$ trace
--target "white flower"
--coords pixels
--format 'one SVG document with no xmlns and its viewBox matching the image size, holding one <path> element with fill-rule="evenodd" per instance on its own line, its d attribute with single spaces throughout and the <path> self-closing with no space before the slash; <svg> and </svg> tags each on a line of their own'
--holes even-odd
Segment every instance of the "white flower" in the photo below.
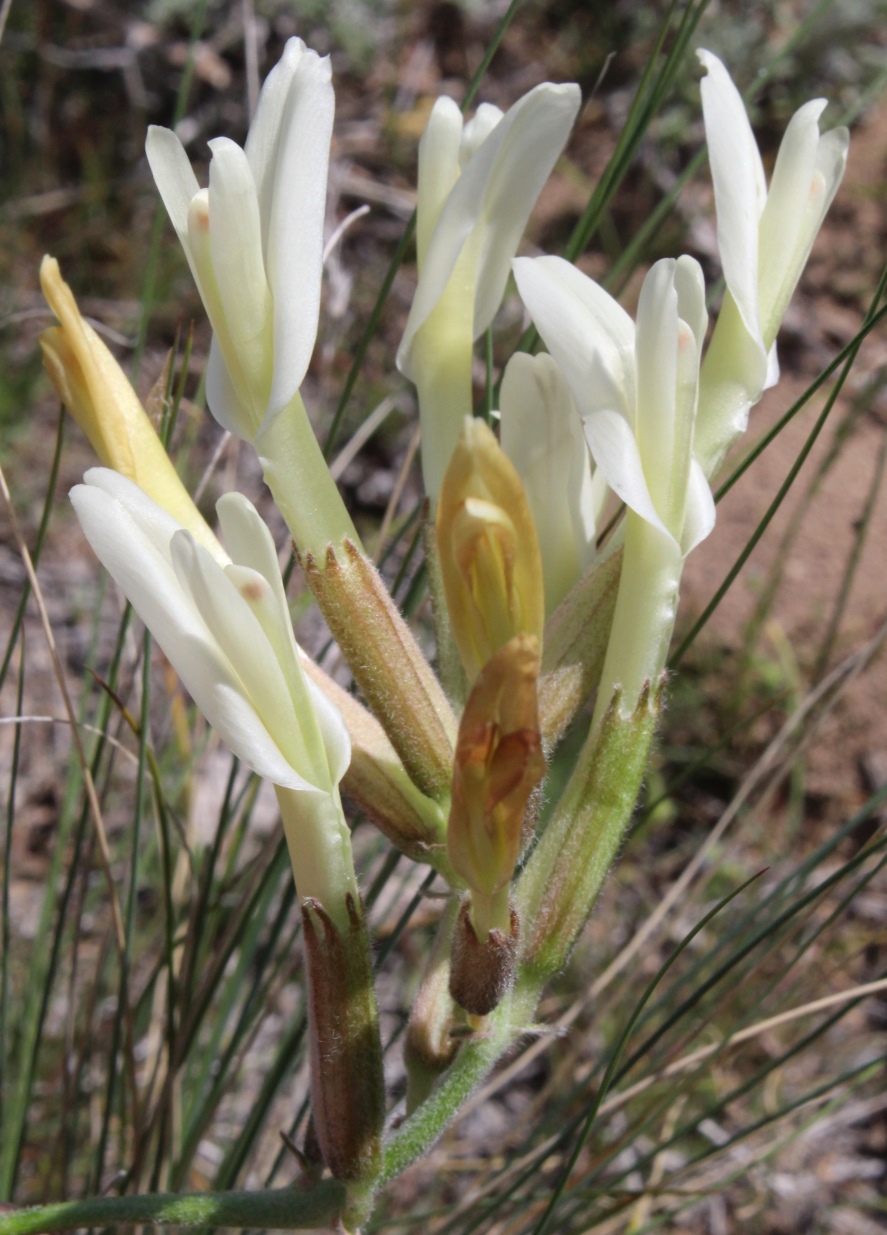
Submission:
<svg viewBox="0 0 887 1235">
<path fill-rule="evenodd" d="M 846 165 L 849 135 L 843 126 L 820 135 L 818 120 L 827 104 L 823 98 L 806 103 L 792 116 L 781 143 L 768 191 L 762 162 L 741 96 L 721 61 L 707 50 L 696 53 L 707 72 L 700 85 L 716 205 L 718 245 L 728 292 L 703 372 L 704 391 L 700 421 L 701 449 L 707 471 L 718 462 L 729 442 L 746 428 L 749 408 L 778 377 L 774 339 L 826 213 L 839 186 Z"/>
<path fill-rule="evenodd" d="M 471 248 L 472 335 L 476 340 L 489 326 L 502 300 L 510 266 L 534 204 L 564 147 L 578 111 L 581 96 L 577 85 L 543 83 L 518 100 L 505 114 L 491 104 L 482 104 L 473 120 L 463 126 L 463 116 L 452 98 L 438 98 L 420 144 L 417 219 L 417 250 L 420 278 L 396 360 L 403 374 L 412 376 L 411 351 L 414 337 L 442 295 L 462 253 Z"/>
<path fill-rule="evenodd" d="M 151 126 L 145 148 L 157 186 L 187 257 L 214 332 L 207 374 L 207 401 L 214 416 L 227 429 L 248 441 L 293 399 L 302 382 L 315 344 L 321 291 L 323 231 L 334 101 L 329 58 L 320 58 L 297 38 L 288 40 L 282 58 L 265 81 L 244 150 L 227 138 L 212 139 L 209 189 L 200 189 L 180 140 L 171 130 Z"/>
<path fill-rule="evenodd" d="M 647 274 L 640 297 L 637 326 L 611 295 L 565 260 L 553 257 L 515 259 L 513 265 L 519 291 L 540 333 L 572 392 L 596 464 L 609 486 L 637 514 L 671 540 L 684 556 L 709 533 L 714 523 L 714 506 L 710 490 L 693 453 L 700 356 L 707 322 L 703 276 L 697 261 L 687 256 L 657 262 Z"/>
<path fill-rule="evenodd" d="M 417 234 L 418 284 L 397 357 L 398 368 L 417 385 L 421 418 L 423 475 L 427 494 L 434 505 L 446 467 L 455 448 L 465 416 L 472 414 L 472 362 L 474 341 L 487 329 L 500 305 L 514 254 L 535 201 L 565 144 L 581 102 L 578 86 L 545 83 L 530 91 L 505 113 L 490 105 L 482 105 L 467 125 L 454 101 L 446 97 L 437 100 L 419 147 Z"/>
<path fill-rule="evenodd" d="M 542 562 L 547 614 L 552 611 L 581 576 L 595 554 L 596 523 L 608 490 L 601 473 L 592 469 L 590 455 L 575 402 L 557 364 L 550 355 L 515 354 L 507 364 L 502 381 L 500 403 L 500 443 L 521 477 L 537 530 Z"/>
<path fill-rule="evenodd" d="M 333 796 L 350 760 L 350 741 L 340 713 L 303 672 L 291 624 L 275 549 L 269 531 L 249 501 L 239 494 L 227 494 L 216 504 L 220 522 L 233 562 L 223 568 L 195 539 L 129 480 L 106 468 L 88 470 L 84 483 L 72 489 L 71 498 L 87 539 L 173 665 L 197 705 L 225 743 L 251 769 L 284 789 Z"/>
</svg>

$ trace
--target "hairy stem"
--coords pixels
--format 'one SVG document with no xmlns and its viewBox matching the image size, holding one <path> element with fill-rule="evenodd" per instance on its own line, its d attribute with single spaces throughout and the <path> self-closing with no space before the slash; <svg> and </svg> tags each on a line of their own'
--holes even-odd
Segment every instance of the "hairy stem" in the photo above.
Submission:
<svg viewBox="0 0 887 1235">
<path fill-rule="evenodd" d="M 42 1233 L 121 1224 L 149 1224 L 195 1228 L 214 1227 L 298 1230 L 332 1225 L 345 1205 L 345 1189 L 337 1180 L 325 1180 L 309 1189 L 287 1188 L 265 1191 L 192 1194 L 160 1194 L 136 1196 L 109 1196 L 44 1205 L 0 1214 L 0 1235 L 38 1235 Z"/>
</svg>

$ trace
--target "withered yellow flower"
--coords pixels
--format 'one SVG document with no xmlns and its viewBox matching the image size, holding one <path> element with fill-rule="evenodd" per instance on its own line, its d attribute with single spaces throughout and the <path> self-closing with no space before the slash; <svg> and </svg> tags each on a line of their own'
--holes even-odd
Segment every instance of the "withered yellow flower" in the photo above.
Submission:
<svg viewBox="0 0 887 1235">
<path fill-rule="evenodd" d="M 491 928 L 509 930 L 508 887 L 523 844 L 524 820 L 530 796 L 544 775 L 546 766 L 538 724 L 537 685 L 540 663 L 539 641 L 533 636 L 519 635 L 510 640 L 486 662 L 471 690 L 461 719 L 455 757 L 446 846 L 453 866 L 472 891 L 472 924 L 481 943 Z"/>
<path fill-rule="evenodd" d="M 444 477 L 436 518 L 436 533 L 441 572 L 452 630 L 468 678 L 472 682 L 493 654 L 517 634 L 533 635 L 541 641 L 544 619 L 544 587 L 537 533 L 522 482 L 488 426 L 481 420 L 466 417 L 461 435 Z"/>
<path fill-rule="evenodd" d="M 134 481 L 145 493 L 192 534 L 223 565 L 229 560 L 187 491 L 129 380 L 97 333 L 83 320 L 71 289 L 62 278 L 57 260 L 45 255 L 40 267 L 40 281 L 45 299 L 61 325 L 43 330 L 40 340 L 45 368 L 65 406 L 88 438 L 102 464 Z"/>
</svg>

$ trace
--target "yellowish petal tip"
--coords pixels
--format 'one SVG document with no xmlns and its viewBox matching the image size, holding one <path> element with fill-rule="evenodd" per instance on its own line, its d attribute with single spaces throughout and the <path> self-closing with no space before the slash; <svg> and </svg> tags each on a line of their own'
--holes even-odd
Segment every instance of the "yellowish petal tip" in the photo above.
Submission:
<svg viewBox="0 0 887 1235">
<path fill-rule="evenodd" d="M 468 678 L 473 681 L 484 664 L 502 645 L 518 634 L 532 634 L 541 639 L 544 620 L 544 588 L 537 532 L 520 477 L 488 426 L 479 419 L 466 418 L 463 430 L 442 482 L 436 520 L 436 528 L 442 578 L 453 632 Z"/>
</svg>

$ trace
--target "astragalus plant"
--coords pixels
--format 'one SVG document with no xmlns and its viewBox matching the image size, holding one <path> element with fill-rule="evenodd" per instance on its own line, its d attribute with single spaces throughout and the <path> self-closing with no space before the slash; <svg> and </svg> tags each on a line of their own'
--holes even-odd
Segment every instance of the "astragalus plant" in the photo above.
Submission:
<svg viewBox="0 0 887 1235">
<path fill-rule="evenodd" d="M 297 644 L 273 536 L 246 496 L 227 492 L 218 503 L 218 538 L 180 482 L 153 425 L 49 257 L 40 271 L 44 294 L 59 323 L 41 337 L 47 372 L 100 459 L 70 495 L 86 538 L 220 739 L 244 766 L 273 786 L 296 886 L 284 903 L 301 922 L 311 1109 L 291 1187 L 250 1192 L 158 1193 L 160 1183 L 178 1188 L 182 1173 L 145 1167 L 165 1136 L 180 1147 L 192 1130 L 174 1126 L 175 1025 L 159 1083 L 128 1078 L 144 1126 L 135 1164 L 123 1137 L 119 1166 L 143 1191 L 0 1216 L 2 1234 L 148 1222 L 254 1228 L 358 1227 L 370 1220 L 379 1190 L 429 1150 L 506 1053 L 538 1024 L 539 999 L 570 958 L 633 818 L 668 689 L 666 668 L 687 554 L 718 531 L 712 481 L 765 389 L 777 381 L 776 334 L 844 171 L 847 129 L 819 130 L 824 101 L 807 102 L 789 123 L 768 185 L 742 99 L 720 59 L 700 50 L 702 101 L 725 289 L 716 312 L 698 260 L 686 253 L 659 258 L 643 278 L 635 320 L 606 289 L 561 256 L 516 256 L 539 193 L 566 146 L 583 99 L 576 84 L 539 84 L 505 111 L 483 103 L 468 121 L 450 98 L 437 100 L 419 146 L 416 233 L 418 281 L 395 364 L 417 391 L 425 493 L 424 538 L 437 648 L 430 662 L 364 546 L 317 443 L 301 393 L 318 332 L 334 90 L 329 61 L 293 38 L 265 82 L 244 149 L 223 135 L 212 140 L 208 187 L 201 188 L 175 132 L 151 127 L 146 152 L 158 190 L 184 250 L 213 330 L 206 377 L 206 405 L 220 424 L 251 447 L 291 537 L 300 571 L 353 677 L 353 692 L 335 683 Z M 386 1094 L 373 950 L 343 797 L 435 882 L 439 934 L 424 971 L 416 973 L 402 1047 L 407 1083 L 403 1098 Z M 518 295 L 545 351 L 516 353 L 489 382 L 492 409 L 478 417 L 472 396 L 477 347 L 506 298 Z M 185 976 L 170 938 L 168 993 Z M 155 773 L 137 717 L 133 717 L 146 775 Z M 569 731 L 571 756 L 565 770 L 560 742 Z M 159 1091 L 165 1114 L 150 1117 Z"/>
</svg>

